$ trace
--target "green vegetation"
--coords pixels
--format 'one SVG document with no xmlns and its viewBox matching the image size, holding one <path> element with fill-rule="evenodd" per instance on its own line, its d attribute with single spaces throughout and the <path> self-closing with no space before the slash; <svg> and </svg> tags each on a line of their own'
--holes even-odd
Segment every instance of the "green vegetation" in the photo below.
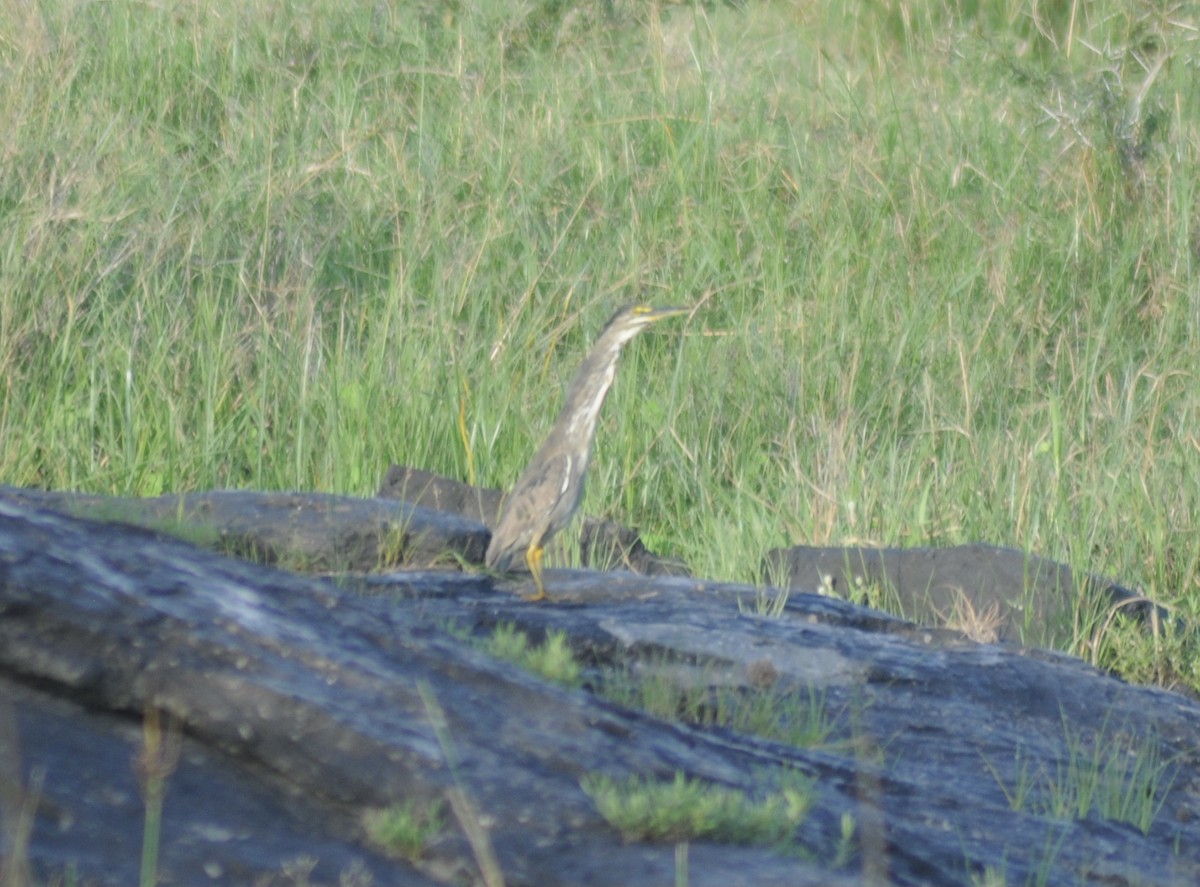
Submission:
<svg viewBox="0 0 1200 887">
<path fill-rule="evenodd" d="M 369 811 L 363 819 L 369 837 L 375 844 L 406 859 L 415 860 L 421 857 L 426 847 L 441 831 L 445 824 L 443 804 L 420 805 L 410 800 L 379 810 Z"/>
<path fill-rule="evenodd" d="M 683 773 L 677 773 L 672 782 L 659 782 L 632 777 L 619 782 L 603 776 L 591 776 L 582 785 L 607 821 L 629 841 L 683 841 L 701 839 L 725 843 L 785 845 L 807 812 L 811 801 L 811 789 L 802 779 L 792 778 L 778 791 L 767 793 L 761 800 L 751 800 L 742 792 L 687 778 Z"/>
<path fill-rule="evenodd" d="M 577 687 L 580 683 L 580 667 L 567 643 L 565 631 L 548 631 L 544 643 L 531 645 L 526 634 L 510 623 L 501 623 L 482 643 L 482 648 L 491 655 L 518 665 L 544 678 L 567 687 Z"/>
<path fill-rule="evenodd" d="M 75 516 L 93 521 L 126 523 L 180 539 L 196 546 L 235 552 L 236 548 L 223 539 L 219 530 L 215 527 L 186 513 L 182 500 L 175 514 L 169 515 L 148 513 L 127 502 L 103 499 L 96 501 L 83 501 L 70 506 L 69 511 Z M 249 552 L 236 552 L 246 557 Z"/>
<path fill-rule="evenodd" d="M 634 299 L 695 305 L 695 316 L 631 344 L 604 415 L 584 510 L 644 528 L 649 546 L 681 555 L 705 577 L 753 581 L 766 547 L 790 543 L 946 544 L 979 540 L 1024 548 L 1138 585 L 1197 617 L 1200 388 L 1197 34 L 1170 5 L 1143 1 L 961 3 L 669 5 L 640 1 L 349 4 L 333 1 L 176 4 L 47 2 L 0 5 L 0 120 L 5 134 L 0 206 L 0 476 L 7 483 L 136 495 L 220 487 L 372 493 L 389 462 L 405 462 L 489 486 L 511 483 L 548 427 L 581 354 L 616 305 Z M 1086 642 L 1064 626 L 1063 647 Z"/>
<path fill-rule="evenodd" d="M 1036 853 L 1037 864 L 1035 870 L 1023 880 L 1013 882 L 1007 873 L 1007 863 L 997 867 L 986 867 L 982 873 L 972 877 L 971 884 L 980 887 L 1008 887 L 1012 885 L 1021 884 L 1027 887 L 1047 887 L 1051 882 L 1054 864 L 1061 851 L 1066 835 L 1062 832 L 1047 831 Z M 1026 846 L 1011 849 L 1011 858 L 1024 859 L 1029 857 L 1031 848 Z M 1010 855 L 1007 851 L 1006 858 Z"/>
<path fill-rule="evenodd" d="M 705 727 L 715 726 L 751 734 L 800 747 L 825 746 L 835 726 L 821 692 L 773 686 L 775 675 L 769 665 L 762 666 L 763 676 L 747 675 L 752 684 L 763 684 L 752 689 L 735 686 L 721 686 L 715 674 L 705 676 L 704 669 L 658 659 L 632 667 L 602 667 L 595 689 L 601 696 L 619 705 L 637 709 L 659 718 Z M 518 665 L 546 679 L 570 688 L 582 685 L 581 666 L 567 643 L 565 632 L 549 630 L 542 644 L 530 644 L 527 634 L 510 623 L 501 623 L 477 645 L 490 655 Z M 449 628 L 465 641 L 470 637 Z"/>
<path fill-rule="evenodd" d="M 479 872 L 480 879 L 486 887 L 501 887 L 505 881 L 488 831 L 482 824 L 482 819 L 475 801 L 467 791 L 459 773 L 458 758 L 444 712 L 431 686 L 426 681 L 418 681 L 417 687 L 425 712 L 453 781 L 453 787 L 446 792 L 450 809 L 469 844 Z"/>
<path fill-rule="evenodd" d="M 168 783 L 178 764 L 182 742 L 181 724 L 169 714 L 165 731 L 162 725 L 162 716 L 158 709 L 148 705 L 143 718 L 143 743 L 133 763 L 145 809 L 139 883 L 141 887 L 154 887 L 158 882 L 159 855 L 164 801 Z"/>
<path fill-rule="evenodd" d="M 666 662 L 651 662 L 633 671 L 607 670 L 599 688 L 600 694 L 614 703 L 644 711 L 656 717 L 704 727 L 716 726 L 759 736 L 799 747 L 813 747 L 825 745 L 835 727 L 822 692 L 770 686 L 754 689 L 720 685 L 716 680 L 697 682 L 696 671 Z"/>
<path fill-rule="evenodd" d="M 1110 611 L 1094 630 L 1089 650 L 1093 663 L 1116 664 L 1124 677 L 1132 682 L 1151 684 L 1172 688 L 1182 685 L 1200 689 L 1200 639 L 1193 627 L 1185 626 L 1174 620 L 1151 621 L 1147 624 L 1116 618 L 1119 613 Z"/>
<path fill-rule="evenodd" d="M 755 589 L 755 598 L 753 604 L 744 604 L 741 598 L 738 602 L 739 612 L 771 618 L 780 618 L 785 611 L 787 602 L 790 596 L 790 590 L 772 582 L 767 585 L 758 585 Z"/>
<path fill-rule="evenodd" d="M 1064 736 L 1068 752 L 1067 759 L 1051 774 L 1040 767 L 1033 769 L 1029 760 L 1019 759 L 1017 782 L 1010 787 L 996 777 L 1013 810 L 1026 810 L 1063 819 L 1083 819 L 1091 813 L 1109 819 L 1129 823 L 1147 834 L 1160 811 L 1173 780 L 1171 762 L 1162 759 L 1154 736 L 1139 737 L 1103 730 L 1088 739 L 1074 733 L 1070 724 L 1064 721 Z"/>
<path fill-rule="evenodd" d="M 1047 784 L 1047 810 L 1060 818 L 1083 818 L 1093 811 L 1104 818 L 1129 823 L 1147 834 L 1161 808 L 1171 784 L 1170 763 L 1161 759 L 1152 737 L 1149 742 L 1126 736 L 1095 736 L 1088 742 L 1068 732 L 1069 758 Z"/>
</svg>

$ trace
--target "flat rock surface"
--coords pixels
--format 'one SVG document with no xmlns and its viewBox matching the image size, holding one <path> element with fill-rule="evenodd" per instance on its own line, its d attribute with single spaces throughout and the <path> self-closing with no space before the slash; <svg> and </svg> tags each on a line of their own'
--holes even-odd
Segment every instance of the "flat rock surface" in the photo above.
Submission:
<svg viewBox="0 0 1200 887">
<path fill-rule="evenodd" d="M 159 869 L 163 884 L 482 884 L 481 861 L 492 855 L 506 884 L 675 884 L 681 852 L 691 885 L 970 884 L 990 875 L 1006 883 L 1176 885 L 1200 883 L 1200 706 L 1171 692 L 1129 686 L 1066 656 L 1003 644 L 977 644 L 954 632 L 923 628 L 837 599 L 694 580 L 548 570 L 549 604 L 522 601 L 529 581 L 437 570 L 316 578 L 230 558 L 145 529 L 58 514 L 21 497 L 0 494 L 0 759 L 6 847 L 21 835 L 19 809 L 35 809 L 25 854 L 40 884 L 71 870 L 80 884 L 135 884 L 144 806 L 133 766 L 148 708 L 183 730 L 179 762 L 167 779 Z M 671 844 L 627 843 L 602 818 L 579 783 L 590 774 L 668 779 L 678 772 L 756 797 L 798 774 L 811 780 L 812 805 L 786 849 L 693 841 L 683 852 Z M 683 725 L 609 703 L 592 692 L 615 669 L 659 673 L 678 687 L 804 693 L 827 721 L 826 735 L 809 748 L 724 728 Z M 560 629 L 585 666 L 583 687 L 567 690 L 485 655 L 472 640 L 510 622 L 536 639 Z M 469 798 L 414 863 L 388 857 L 365 840 L 362 812 L 402 800 L 428 805 Z M 1070 795 L 1092 783 L 1091 802 Z"/>
</svg>

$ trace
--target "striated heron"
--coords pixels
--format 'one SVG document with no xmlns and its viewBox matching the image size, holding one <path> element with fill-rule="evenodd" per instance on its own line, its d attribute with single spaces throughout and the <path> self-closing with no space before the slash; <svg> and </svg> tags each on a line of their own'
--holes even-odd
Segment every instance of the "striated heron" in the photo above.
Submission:
<svg viewBox="0 0 1200 887">
<path fill-rule="evenodd" d="M 600 408 L 613 382 L 622 347 L 647 326 L 665 318 L 687 313 L 688 308 L 657 308 L 639 303 L 621 308 L 606 325 L 569 386 L 565 402 L 547 438 L 519 478 L 506 500 L 486 553 L 486 566 L 502 572 L 509 571 L 518 555 L 522 555 L 536 585 L 536 593 L 529 600 L 545 599 L 541 565 L 545 544 L 571 521 L 583 494 L 585 475 Z"/>
</svg>

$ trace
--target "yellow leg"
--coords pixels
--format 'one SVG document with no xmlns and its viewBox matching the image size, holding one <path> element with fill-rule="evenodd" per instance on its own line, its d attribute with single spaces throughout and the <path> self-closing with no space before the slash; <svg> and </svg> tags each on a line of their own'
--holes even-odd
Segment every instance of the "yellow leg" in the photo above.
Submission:
<svg viewBox="0 0 1200 887">
<path fill-rule="evenodd" d="M 544 550 L 540 545 L 534 543 L 527 549 L 525 557 L 527 565 L 533 577 L 536 587 L 536 593 L 524 598 L 529 601 L 538 601 L 548 599 L 542 581 L 542 561 Z"/>
</svg>

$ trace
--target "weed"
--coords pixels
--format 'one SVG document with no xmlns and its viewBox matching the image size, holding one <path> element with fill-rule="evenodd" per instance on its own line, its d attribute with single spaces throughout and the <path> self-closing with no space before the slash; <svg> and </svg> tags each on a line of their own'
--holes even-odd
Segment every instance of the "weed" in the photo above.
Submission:
<svg viewBox="0 0 1200 887">
<path fill-rule="evenodd" d="M 1068 746 L 1068 758 L 1047 781 L 1045 801 L 1048 812 L 1063 818 L 1083 818 L 1093 811 L 1105 818 L 1128 823 L 1147 833 L 1161 809 L 1172 782 L 1170 762 L 1161 758 L 1154 736 L 1136 737 L 1120 733 L 1097 733 L 1090 742 L 1072 732 L 1069 724 L 1064 721 L 1064 732 Z"/>
<path fill-rule="evenodd" d="M 1005 784 L 992 764 L 985 761 L 1014 811 L 1027 810 L 1064 819 L 1081 819 L 1093 813 L 1105 818 L 1128 823 L 1147 833 L 1153 824 L 1173 783 L 1171 762 L 1162 758 L 1154 735 L 1138 737 L 1119 732 L 1099 731 L 1088 740 L 1074 732 L 1065 719 L 1063 726 L 1067 756 L 1050 771 L 1018 753 L 1016 782 L 1011 787 Z"/>
<path fill-rule="evenodd" d="M 143 744 L 133 764 L 145 808 L 140 876 L 141 887 L 154 887 L 158 882 L 158 868 L 163 806 L 168 779 L 178 764 L 181 745 L 181 726 L 173 716 L 169 716 L 165 734 L 161 722 L 161 714 L 157 708 L 148 705 L 143 718 Z"/>
<path fill-rule="evenodd" d="M 784 587 L 756 586 L 753 606 L 744 605 L 742 599 L 738 599 L 738 611 L 768 618 L 780 618 L 785 611 L 790 594 L 789 590 Z"/>
<path fill-rule="evenodd" d="M 421 804 L 408 799 L 383 809 L 370 811 L 365 816 L 364 823 L 371 840 L 380 846 L 408 860 L 415 860 L 420 858 L 429 842 L 439 834 L 444 826 L 444 807 L 443 803 Z"/>
<path fill-rule="evenodd" d="M 510 623 L 500 623 L 481 646 L 491 655 L 518 665 L 540 676 L 566 687 L 574 687 L 580 685 L 580 667 L 568 645 L 565 631 L 549 631 L 541 645 L 530 645 L 527 635 Z"/>
<path fill-rule="evenodd" d="M 450 808 L 469 843 L 485 887 L 503 887 L 505 880 L 490 836 L 483 823 L 476 804 L 468 792 L 459 772 L 457 757 L 444 713 L 428 683 L 420 682 L 418 688 L 427 716 L 452 777 L 454 784 L 446 793 Z"/>
<path fill-rule="evenodd" d="M 692 670 L 659 662 L 650 664 L 635 674 L 627 670 L 614 670 L 606 673 L 599 686 L 600 694 L 614 703 L 645 711 L 654 716 L 701 726 L 715 726 L 756 735 L 800 747 L 815 747 L 825 744 L 834 728 L 823 693 L 810 689 L 784 688 L 771 684 L 752 688 L 726 687 L 705 682 L 697 683 Z"/>
<path fill-rule="evenodd" d="M 692 779 L 678 772 L 671 782 L 660 782 L 633 777 L 620 782 L 600 775 L 584 779 L 583 788 L 593 799 L 604 818 L 629 841 L 684 841 L 700 839 L 727 843 L 780 845 L 787 842 L 808 811 L 812 789 L 801 780 L 794 779 L 787 785 L 755 802 L 741 792 Z"/>
</svg>

